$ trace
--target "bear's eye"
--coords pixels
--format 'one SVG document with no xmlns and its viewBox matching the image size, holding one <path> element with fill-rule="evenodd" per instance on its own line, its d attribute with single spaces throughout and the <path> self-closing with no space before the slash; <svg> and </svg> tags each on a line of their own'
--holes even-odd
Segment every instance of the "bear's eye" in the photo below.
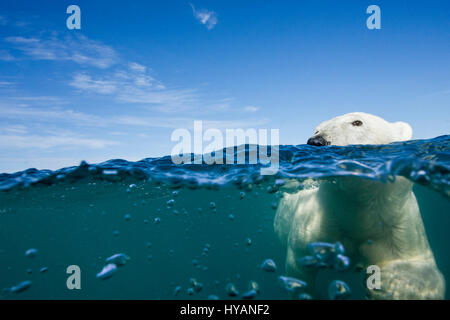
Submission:
<svg viewBox="0 0 450 320">
<path fill-rule="evenodd" d="M 356 126 L 360 126 L 364 123 L 361 122 L 363 121 L 357 120 L 351 123 L 353 124 L 351 125 Z"/>
</svg>

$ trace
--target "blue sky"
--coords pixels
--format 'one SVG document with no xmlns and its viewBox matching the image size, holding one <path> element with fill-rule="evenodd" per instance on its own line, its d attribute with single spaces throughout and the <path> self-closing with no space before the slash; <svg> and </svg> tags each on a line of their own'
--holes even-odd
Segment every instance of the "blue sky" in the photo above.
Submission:
<svg viewBox="0 0 450 320">
<path fill-rule="evenodd" d="M 450 103 L 450 1 L 195 1 L 16 1 L 0 1 L 0 172 L 12 172 L 32 167 L 55 169 L 78 164 L 82 160 L 95 163 L 114 158 L 133 160 L 169 154 L 175 143 L 169 138 L 176 128 L 192 128 L 194 120 L 202 120 L 209 128 L 280 128 L 280 144 L 304 144 L 318 123 L 335 116 L 354 111 L 370 112 L 391 121 L 408 121 L 414 129 L 414 138 L 429 138 L 449 133 Z M 366 29 L 366 7 L 376 3 L 381 9 L 381 30 Z M 68 30 L 66 8 L 74 3 L 81 8 L 81 30 Z"/>
</svg>

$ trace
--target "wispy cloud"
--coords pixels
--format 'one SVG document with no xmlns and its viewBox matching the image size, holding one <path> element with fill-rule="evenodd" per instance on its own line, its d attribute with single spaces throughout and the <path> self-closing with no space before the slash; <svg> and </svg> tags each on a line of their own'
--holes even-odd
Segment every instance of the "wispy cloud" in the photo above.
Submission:
<svg viewBox="0 0 450 320">
<path fill-rule="evenodd" d="M 27 148 L 48 149 L 58 147 L 71 148 L 76 147 L 80 147 L 94 149 L 105 148 L 105 147 L 118 144 L 117 142 L 112 140 L 93 138 L 88 137 L 69 131 L 53 130 L 49 130 L 45 133 L 31 133 L 28 127 L 24 125 L 17 124 L 13 125 L 8 125 L 0 128 L 0 147 L 18 149 Z"/>
<path fill-rule="evenodd" d="M 13 27 L 22 28 L 27 26 L 31 23 L 30 22 L 21 20 L 22 17 L 20 18 L 2 15 L 0 15 L 0 26 L 9 26 Z M 33 17 L 31 18 L 36 18 L 34 17 Z"/>
<path fill-rule="evenodd" d="M 5 42 L 9 44 L 15 49 L 20 51 L 25 55 L 35 60 L 70 61 L 83 65 L 88 65 L 103 69 L 107 68 L 118 62 L 118 55 L 112 48 L 99 42 L 90 39 L 82 35 L 66 36 L 63 40 L 54 34 L 49 38 L 27 37 L 17 36 L 13 36 L 5 38 Z M 5 57 L 9 56 L 4 53 Z"/>
<path fill-rule="evenodd" d="M 112 48 L 98 41 L 91 40 L 84 36 L 71 34 L 63 38 L 57 33 L 53 33 L 49 36 L 42 32 L 37 36 L 28 37 L 20 36 L 10 36 L 3 40 L 11 46 L 7 50 L 0 51 L 0 59 L 10 61 L 28 58 L 34 60 L 59 61 L 67 61 L 74 62 L 83 66 L 105 69 L 101 72 L 86 67 L 81 71 L 72 74 L 67 84 L 79 91 L 91 95 L 101 95 L 111 97 L 112 103 L 123 103 L 140 105 L 161 113 L 170 114 L 202 109 L 204 113 L 216 111 L 222 112 L 230 110 L 231 103 L 227 101 L 205 101 L 196 88 L 188 88 L 167 86 L 153 76 L 151 68 L 133 61 L 128 61 L 122 57 Z M 198 11 L 193 8 L 196 14 L 207 27 L 212 27 L 217 21 L 214 16 L 213 12 Z"/>
<path fill-rule="evenodd" d="M 17 101 L 31 102 L 36 103 L 41 103 L 41 102 L 46 105 L 50 103 L 54 105 L 56 104 L 60 105 L 69 103 L 67 101 L 59 97 L 55 96 L 12 96 L 7 98 L 10 100 Z"/>
<path fill-rule="evenodd" d="M 83 158 L 94 158 L 99 155 L 104 160 L 114 157 L 147 156 L 146 151 L 142 151 L 142 146 L 147 146 L 152 154 L 159 143 L 163 153 L 169 142 L 170 130 L 180 128 L 192 129 L 194 120 L 203 120 L 204 127 L 221 129 L 259 127 L 268 123 L 268 119 L 251 119 L 250 108 L 235 107 L 234 98 L 216 97 L 193 85 L 179 87 L 161 80 L 149 66 L 128 59 L 106 44 L 71 32 L 64 36 L 54 32 L 39 32 L 31 28 L 26 32 L 16 33 L 0 41 L 7 45 L 0 52 L 0 60 L 7 62 L 28 60 L 55 61 L 56 76 L 53 80 L 58 83 L 58 88 L 65 84 L 72 90 L 50 91 L 41 88 L 34 90 L 19 85 L 33 80 L 32 88 L 40 75 L 24 76 L 17 74 L 13 76 L 0 78 L 0 90 L 5 94 L 0 101 L 0 157 L 7 160 L 0 160 L 0 172 L 5 170 L 5 163 L 10 170 L 53 163 L 52 167 L 61 167 L 62 163 L 51 155 L 62 155 L 69 157 L 63 165 L 74 164 Z M 217 16 L 213 11 L 197 10 L 192 6 L 195 18 L 210 30 L 217 24 Z M 8 16 L 8 27 L 13 25 Z M 17 164 L 19 160 L 24 164 Z"/>
<path fill-rule="evenodd" d="M 124 103 L 148 105 L 154 110 L 164 113 L 171 113 L 189 109 L 194 106 L 197 101 L 196 90 L 190 89 L 184 89 L 168 88 L 163 84 L 150 75 L 145 66 L 133 62 L 127 64 L 127 68 L 123 68 L 112 72 L 102 77 L 100 76 L 94 77 L 86 73 L 79 73 L 75 74 L 69 84 L 76 89 L 92 93 L 107 95 L 112 96 L 115 102 Z"/>
<path fill-rule="evenodd" d="M 3 61 L 13 61 L 17 59 L 11 54 L 11 53 L 6 50 L 0 50 L 0 60 Z"/>
<path fill-rule="evenodd" d="M 132 70 L 143 73 L 146 72 L 147 69 L 148 68 L 140 64 L 134 62 L 130 62 L 129 64 L 129 68 Z"/>
<path fill-rule="evenodd" d="M 18 125 L 7 125 L 0 128 L 0 133 L 4 133 L 11 134 L 9 133 L 16 134 L 24 134 L 28 132 L 27 128 L 26 126 L 17 124 Z"/>
<path fill-rule="evenodd" d="M 135 115 L 133 116 L 125 114 L 99 116 L 83 112 L 77 112 L 70 109 L 58 108 L 48 108 L 44 109 L 33 107 L 10 104 L 0 104 L 0 119 L 11 119 L 31 122 L 32 123 L 39 121 L 41 124 L 46 122 L 53 123 L 57 123 L 61 125 L 69 123 L 72 125 L 90 127 L 109 127 L 117 129 L 118 125 L 133 128 L 139 127 L 146 128 L 165 128 L 169 129 L 182 128 L 190 128 L 195 120 L 199 119 L 193 116 L 173 117 L 139 116 Z M 223 128 L 243 128 L 260 126 L 268 123 L 268 119 L 245 119 L 239 120 L 235 119 L 227 120 L 218 120 L 211 119 L 203 121 L 206 127 Z"/>
<path fill-rule="evenodd" d="M 192 3 L 189 4 L 192 8 L 194 17 L 209 30 L 213 29 L 218 22 L 217 15 L 214 11 L 212 11 L 205 9 L 196 9 Z"/>
<path fill-rule="evenodd" d="M 79 147 L 97 149 L 117 144 L 118 142 L 101 139 L 88 138 L 71 135 L 72 136 L 58 135 L 47 135 L 25 134 L 21 135 L 15 134 L 10 134 L 4 135 L 0 134 L 0 147 L 5 148 L 30 148 L 47 149 L 57 147 Z"/>
<path fill-rule="evenodd" d="M 251 106 L 248 106 L 244 107 L 244 111 L 246 112 L 250 112 L 253 113 L 258 111 L 259 109 L 259 107 L 250 105 Z"/>
<path fill-rule="evenodd" d="M 93 80 L 89 75 L 85 74 L 76 74 L 73 79 L 70 83 L 71 86 L 78 89 L 102 94 L 110 94 L 115 92 L 117 88 L 115 81 L 97 80 Z"/>
<path fill-rule="evenodd" d="M 57 121 L 69 122 L 81 124 L 99 124 L 100 117 L 95 116 L 81 112 L 77 112 L 70 109 L 52 108 L 41 109 L 34 107 L 28 107 L 27 104 L 18 103 L 16 104 L 0 104 L 0 116 L 2 119 L 29 120 L 34 120 L 39 123 Z"/>
<path fill-rule="evenodd" d="M 5 81 L 0 81 L 0 87 L 8 87 L 13 85 L 14 84 L 13 82 Z"/>
</svg>

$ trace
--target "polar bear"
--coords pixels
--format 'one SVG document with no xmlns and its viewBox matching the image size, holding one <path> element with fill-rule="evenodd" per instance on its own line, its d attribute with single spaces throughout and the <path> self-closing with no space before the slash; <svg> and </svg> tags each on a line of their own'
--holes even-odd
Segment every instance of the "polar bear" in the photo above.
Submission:
<svg viewBox="0 0 450 320">
<path fill-rule="evenodd" d="M 291 194 L 284 193 L 277 210 L 274 225 L 275 230 L 283 243 L 287 246 L 286 271 L 288 275 L 306 281 L 313 291 L 317 269 L 300 266 L 299 258 L 308 255 L 306 245 L 312 242 L 340 242 L 344 245 L 346 254 L 350 258 L 352 267 L 359 265 L 365 270 L 369 265 L 377 265 L 381 271 L 381 289 L 366 289 L 368 299 L 443 299 L 445 288 L 444 278 L 438 269 L 428 242 L 417 201 L 412 190 L 412 182 L 402 177 L 397 177 L 394 182 L 385 183 L 354 177 L 342 177 L 319 182 L 318 186 Z M 313 135 L 307 143 L 314 146 L 365 144 L 386 144 L 397 141 L 404 141 L 412 139 L 412 129 L 407 123 L 401 122 L 390 123 L 377 116 L 359 112 L 346 114 L 324 122 L 317 127 Z"/>
</svg>

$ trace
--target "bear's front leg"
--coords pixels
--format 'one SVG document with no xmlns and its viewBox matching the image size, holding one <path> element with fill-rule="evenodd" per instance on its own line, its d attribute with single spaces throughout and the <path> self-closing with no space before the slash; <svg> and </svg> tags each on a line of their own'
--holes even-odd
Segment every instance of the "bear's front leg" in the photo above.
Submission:
<svg viewBox="0 0 450 320">
<path fill-rule="evenodd" d="M 445 281 L 442 275 L 439 271 L 433 259 L 422 260 L 420 259 L 398 260 L 392 261 L 380 266 L 381 270 L 381 289 L 367 289 L 369 299 L 383 299 L 406 300 L 444 299 L 445 290 Z"/>
</svg>

